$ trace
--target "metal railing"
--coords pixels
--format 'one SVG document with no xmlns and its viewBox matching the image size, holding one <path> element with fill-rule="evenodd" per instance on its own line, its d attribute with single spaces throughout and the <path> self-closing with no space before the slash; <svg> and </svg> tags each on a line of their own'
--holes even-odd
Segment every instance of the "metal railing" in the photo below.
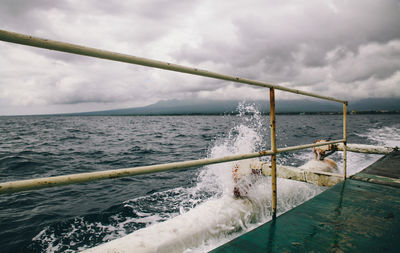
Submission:
<svg viewBox="0 0 400 253">
<path fill-rule="evenodd" d="M 247 154 L 242 154 L 222 157 L 187 161 L 164 164 L 121 169 L 74 174 L 44 178 L 6 182 L 0 184 L 0 194 L 71 184 L 129 176 L 145 174 L 184 168 L 234 161 L 265 156 L 271 156 L 272 199 L 272 217 L 276 218 L 277 200 L 276 157 L 278 153 L 287 152 L 332 144 L 343 143 L 343 178 L 346 179 L 347 169 L 346 163 L 347 157 L 346 153 L 347 131 L 347 101 L 290 88 L 228 75 L 226 75 L 190 67 L 164 62 L 108 51 L 67 43 L 34 37 L 27 35 L 0 30 L 0 40 L 25 45 L 64 52 L 139 65 L 195 75 L 240 83 L 256 86 L 270 88 L 270 115 L 271 149 Z M 317 143 L 281 148 L 277 148 L 276 140 L 275 97 L 275 90 L 279 90 L 336 102 L 343 104 L 343 139 L 321 143 Z"/>
</svg>

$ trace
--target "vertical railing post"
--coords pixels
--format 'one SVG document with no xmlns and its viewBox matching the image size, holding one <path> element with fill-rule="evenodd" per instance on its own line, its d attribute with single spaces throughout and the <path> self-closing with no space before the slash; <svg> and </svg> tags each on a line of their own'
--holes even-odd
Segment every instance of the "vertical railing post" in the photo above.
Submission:
<svg viewBox="0 0 400 253">
<path fill-rule="evenodd" d="M 347 102 L 346 102 L 344 103 L 343 104 L 343 137 L 344 141 L 343 150 L 343 176 L 345 180 L 347 177 L 347 146 L 346 148 L 347 142 Z"/>
<path fill-rule="evenodd" d="M 277 202 L 277 188 L 276 167 L 276 154 L 277 150 L 276 143 L 276 130 L 275 109 L 275 97 L 274 88 L 270 88 L 270 118 L 271 140 L 271 150 L 275 154 L 271 155 L 271 170 L 272 192 L 272 218 L 274 219 L 276 218 Z"/>
</svg>

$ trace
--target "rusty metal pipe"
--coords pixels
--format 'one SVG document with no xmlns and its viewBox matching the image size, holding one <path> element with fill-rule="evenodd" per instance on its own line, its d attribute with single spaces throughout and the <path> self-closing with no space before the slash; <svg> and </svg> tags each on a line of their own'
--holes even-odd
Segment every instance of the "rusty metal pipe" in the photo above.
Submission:
<svg viewBox="0 0 400 253">
<path fill-rule="evenodd" d="M 179 162 L 155 165 L 121 169 L 102 171 L 73 174 L 52 177 L 15 181 L 0 183 L 0 193 L 7 193 L 51 187 L 56 186 L 80 183 L 108 179 L 139 175 L 159 172 L 179 169 L 226 162 L 246 159 L 271 155 L 272 151 L 267 150 L 253 153 L 228 156 L 217 158 L 212 158 Z"/>
<path fill-rule="evenodd" d="M 246 154 L 241 154 L 216 158 L 212 158 L 195 160 L 163 164 L 120 169 L 112 170 L 91 172 L 66 175 L 52 177 L 13 181 L 0 183 L 0 194 L 24 191 L 51 187 L 65 185 L 80 183 L 109 179 L 131 176 L 154 173 L 159 172 L 200 166 L 247 159 L 266 156 L 274 154 L 273 150 L 267 150 Z M 276 153 L 288 152 L 297 150 L 338 143 L 343 142 L 343 140 L 337 140 L 324 143 L 302 145 L 278 149 L 277 148 Z"/>
<path fill-rule="evenodd" d="M 346 103 L 346 101 L 338 99 L 332 97 L 324 96 L 308 92 L 267 83 L 228 75 L 221 74 L 205 70 L 198 69 L 170 63 L 139 57 L 94 48 L 86 47 L 80 45 L 45 39 L 31 36 L 23 34 L 0 30 L 0 40 L 13 43 L 25 45 L 47 49 L 69 53 L 116 61 L 145 66 L 179 72 L 212 78 L 257 86 L 261 87 L 272 88 L 285 91 L 292 93 L 323 99 L 342 103 Z"/>
<path fill-rule="evenodd" d="M 343 178 L 346 179 L 347 177 L 347 103 L 343 103 L 343 140 L 344 138 L 343 147 Z"/>
<path fill-rule="evenodd" d="M 270 119 L 271 145 L 271 149 L 273 153 L 271 156 L 271 174 L 272 196 L 272 218 L 274 219 L 276 218 L 277 206 L 277 187 L 276 166 L 276 156 L 277 152 L 276 141 L 276 127 L 275 106 L 275 95 L 274 88 L 270 88 Z"/>
</svg>

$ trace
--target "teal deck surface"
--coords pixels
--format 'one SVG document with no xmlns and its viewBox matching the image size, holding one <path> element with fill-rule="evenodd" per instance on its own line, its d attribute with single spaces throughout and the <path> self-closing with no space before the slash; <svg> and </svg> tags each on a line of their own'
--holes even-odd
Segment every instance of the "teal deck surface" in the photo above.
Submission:
<svg viewBox="0 0 400 253">
<path fill-rule="evenodd" d="M 338 184 L 312 199 L 293 209 L 283 214 L 276 219 L 265 224 L 219 247 L 211 252 L 215 253 L 230 252 L 400 252 L 400 187 L 396 187 L 391 184 L 375 183 L 349 179 Z M 399 163 L 392 163 L 396 170 L 400 168 Z"/>
<path fill-rule="evenodd" d="M 400 151 L 395 151 L 383 157 L 373 164 L 369 166 L 361 172 L 354 175 L 350 178 L 352 179 L 374 183 L 394 186 L 396 187 L 400 187 Z"/>
</svg>

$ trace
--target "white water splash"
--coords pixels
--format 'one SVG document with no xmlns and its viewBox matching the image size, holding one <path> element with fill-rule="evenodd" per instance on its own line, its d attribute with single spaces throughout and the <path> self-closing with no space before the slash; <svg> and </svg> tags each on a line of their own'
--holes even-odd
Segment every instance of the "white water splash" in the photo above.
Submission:
<svg viewBox="0 0 400 253">
<path fill-rule="evenodd" d="M 215 141 L 214 145 L 209 152 L 209 157 L 214 158 L 232 155 L 251 153 L 261 149 L 262 143 L 262 139 L 259 134 L 262 128 L 262 120 L 261 113 L 252 105 L 241 103 L 238 106 L 241 123 L 230 130 L 227 137 L 218 139 Z M 234 184 L 231 172 L 235 162 L 228 162 L 226 163 L 210 165 L 205 167 L 199 175 L 197 187 L 200 188 L 204 188 L 213 187 L 214 191 L 224 194 L 232 195 L 233 184 Z"/>
</svg>

